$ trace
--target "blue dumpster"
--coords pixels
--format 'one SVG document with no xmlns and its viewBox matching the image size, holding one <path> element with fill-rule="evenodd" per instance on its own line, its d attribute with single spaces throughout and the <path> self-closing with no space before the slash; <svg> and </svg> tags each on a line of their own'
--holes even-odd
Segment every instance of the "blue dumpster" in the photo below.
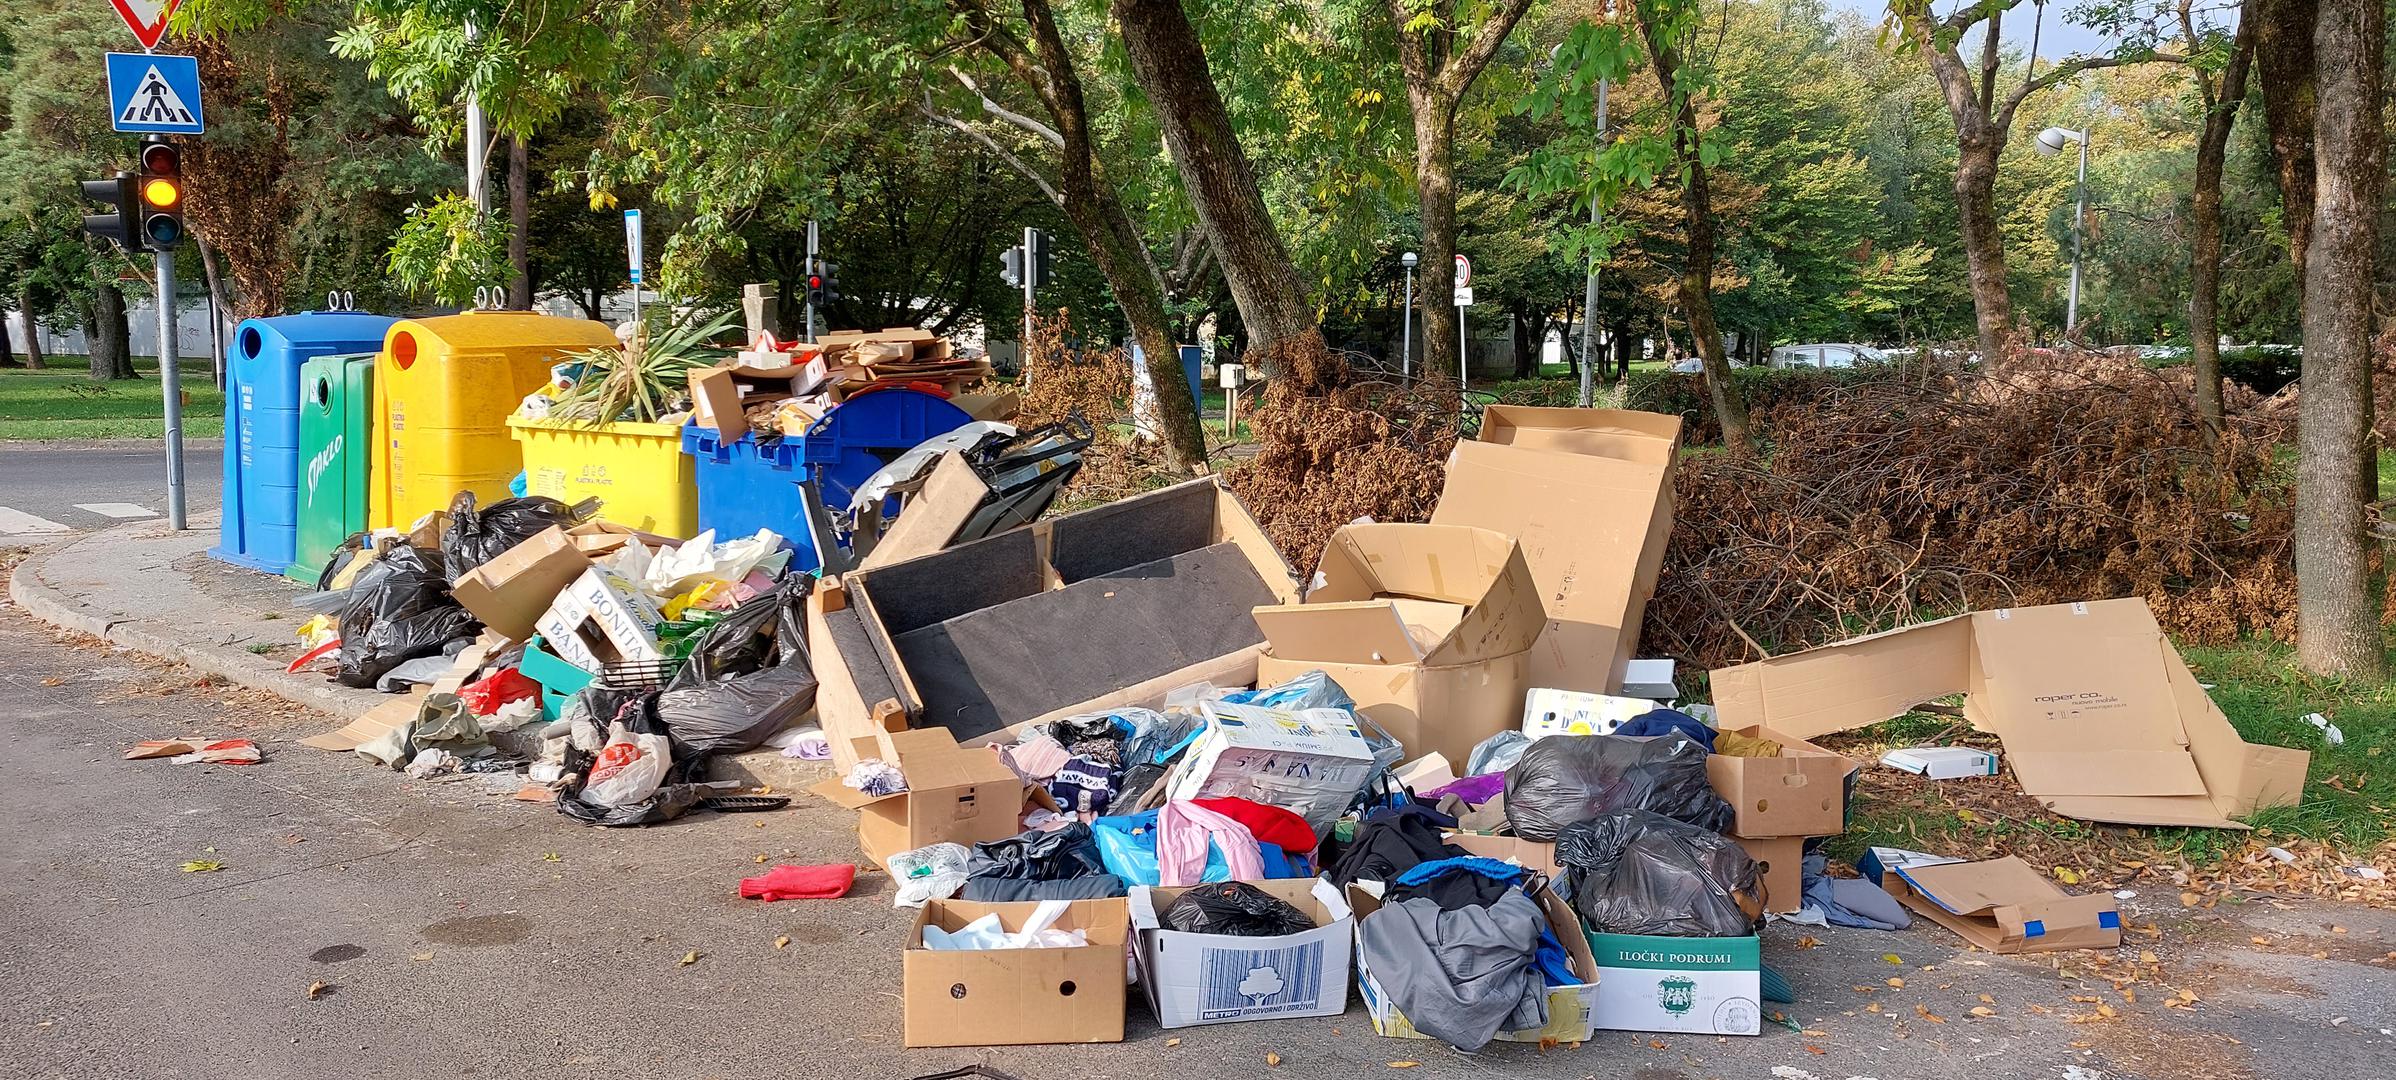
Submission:
<svg viewBox="0 0 2396 1080">
<path fill-rule="evenodd" d="M 715 529 L 720 539 L 770 530 L 792 541 L 794 569 L 812 569 L 817 565 L 799 482 L 816 479 L 828 510 L 846 510 L 857 488 L 905 450 L 971 422 L 969 414 L 943 397 L 910 389 L 888 388 L 849 397 L 802 436 L 758 442 L 753 434 L 728 442 L 715 429 L 691 424 L 683 429 L 683 450 L 694 458 L 700 529 Z"/>
<path fill-rule="evenodd" d="M 294 561 L 300 460 L 300 369 L 306 361 L 324 355 L 378 351 L 394 318 L 349 312 L 309 312 L 293 315 L 245 320 L 236 328 L 228 352 L 220 543 L 208 553 L 223 561 L 278 575 Z"/>
</svg>

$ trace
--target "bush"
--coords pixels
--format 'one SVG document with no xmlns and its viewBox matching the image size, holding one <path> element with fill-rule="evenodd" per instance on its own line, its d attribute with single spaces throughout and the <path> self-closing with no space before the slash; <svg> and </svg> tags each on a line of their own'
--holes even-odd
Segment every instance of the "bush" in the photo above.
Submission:
<svg viewBox="0 0 2396 1080">
<path fill-rule="evenodd" d="M 1899 379 L 1915 370 L 1895 363 L 1842 369 L 1745 367 L 1732 370 L 1732 383 L 1754 418 L 1780 406 L 1804 404 L 1837 390 Z M 1625 408 L 1678 415 L 1684 419 L 1684 440 L 1690 444 L 1713 444 L 1721 442 L 1721 430 L 1702 374 L 1634 369 L 1626 382 Z"/>
<path fill-rule="evenodd" d="M 2301 353 L 2287 346 L 2257 345 L 2225 348 L 2219 354 L 2224 380 L 2241 385 L 2262 395 L 2269 395 L 2299 380 Z M 2174 349 L 2171 355 L 2147 361 L 2148 366 L 2163 369 L 2186 367 L 2191 362 L 2187 350 Z"/>
</svg>

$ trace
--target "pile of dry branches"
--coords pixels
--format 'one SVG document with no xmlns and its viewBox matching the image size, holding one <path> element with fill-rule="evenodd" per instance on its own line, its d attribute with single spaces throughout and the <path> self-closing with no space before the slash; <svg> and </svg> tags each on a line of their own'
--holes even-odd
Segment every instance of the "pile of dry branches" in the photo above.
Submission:
<svg viewBox="0 0 2396 1080">
<path fill-rule="evenodd" d="M 1647 614 L 1645 648 L 1708 669 L 1955 611 L 2133 595 L 2145 596 L 2167 628 L 2185 640 L 2217 641 L 2255 630 L 2286 638 L 2293 631 L 2294 579 L 2289 547 L 2293 494 L 2291 477 L 2271 460 L 2280 427 L 2252 411 L 2253 394 L 2233 398 L 2231 424 L 2217 444 L 2209 444 L 2193 406 L 2185 375 L 2102 358 L 2011 365 L 2003 376 L 1935 371 L 1835 391 L 1802 407 L 1776 408 L 1761 426 L 1770 448 L 1759 460 L 1705 453 L 1684 459 L 1679 474 L 1677 524 L 1663 576 Z"/>
<path fill-rule="evenodd" d="M 1440 495 L 1446 457 L 1457 437 L 1460 400 L 1457 388 L 1429 379 L 1411 386 L 1362 378 L 1317 341 L 1306 343 L 1309 356 L 1277 358 L 1274 376 L 1248 425 L 1261 447 L 1254 459 L 1228 472 L 1231 485 L 1293 567 L 1310 571 L 1333 530 L 1359 517 L 1402 522 L 1427 520 Z"/>
</svg>

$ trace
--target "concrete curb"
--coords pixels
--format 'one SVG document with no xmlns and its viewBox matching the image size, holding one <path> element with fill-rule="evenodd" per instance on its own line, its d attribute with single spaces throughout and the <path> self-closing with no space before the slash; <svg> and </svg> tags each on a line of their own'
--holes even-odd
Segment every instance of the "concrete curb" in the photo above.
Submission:
<svg viewBox="0 0 2396 1080">
<path fill-rule="evenodd" d="M 317 674 L 289 674 L 277 663 L 233 646 L 192 642 L 171 634 L 172 627 L 100 609 L 42 579 L 41 570 L 53 558 L 81 544 L 110 542 L 112 535 L 156 528 L 158 522 L 146 520 L 80 534 L 34 550 L 10 572 L 7 585 L 10 598 L 31 616 L 51 624 L 97 637 L 123 648 L 179 662 L 242 687 L 264 692 L 329 714 L 344 721 L 391 699 L 391 695 L 335 685 Z M 785 758 L 773 749 L 711 759 L 707 776 L 789 793 L 831 776 L 828 763 Z M 537 725 L 495 734 L 492 740 L 506 751 L 527 757 L 538 755 Z"/>
</svg>

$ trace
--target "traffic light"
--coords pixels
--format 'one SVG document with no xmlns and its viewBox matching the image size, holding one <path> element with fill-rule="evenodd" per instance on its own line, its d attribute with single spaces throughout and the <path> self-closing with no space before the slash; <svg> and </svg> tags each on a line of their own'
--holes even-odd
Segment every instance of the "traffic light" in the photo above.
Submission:
<svg viewBox="0 0 2396 1080">
<path fill-rule="evenodd" d="M 1044 287 L 1051 283 L 1053 270 L 1048 234 L 1043 230 L 1027 230 L 1027 241 L 1029 245 L 1029 254 L 1026 262 L 1030 275 L 1030 283 L 1034 288 Z"/>
<path fill-rule="evenodd" d="M 139 224 L 139 198 L 134 174 L 120 171 L 111 179 L 80 181 L 80 187 L 85 198 L 106 208 L 104 213 L 84 215 L 83 230 L 88 233 L 115 242 L 129 254 L 145 251 Z"/>
<path fill-rule="evenodd" d="M 1023 249 L 1020 245 L 1006 249 L 1001 255 L 1002 267 L 1001 275 L 1004 282 L 1013 287 L 1021 287 L 1023 283 L 1024 266 Z"/>
<path fill-rule="evenodd" d="M 818 264 L 822 279 L 823 302 L 827 303 L 840 300 L 843 296 L 840 290 L 839 267 L 837 263 L 819 259 Z"/>
<path fill-rule="evenodd" d="M 139 156 L 138 192 L 140 215 L 140 234 L 145 244 L 154 249 L 169 248 L 180 242 L 184 235 L 183 208 L 184 186 L 181 174 L 179 149 L 161 136 L 152 136 L 142 144 Z"/>
<path fill-rule="evenodd" d="M 805 283 L 807 305 L 820 309 L 828 303 L 826 284 L 826 277 L 822 260 L 811 257 L 808 261 Z"/>
</svg>

